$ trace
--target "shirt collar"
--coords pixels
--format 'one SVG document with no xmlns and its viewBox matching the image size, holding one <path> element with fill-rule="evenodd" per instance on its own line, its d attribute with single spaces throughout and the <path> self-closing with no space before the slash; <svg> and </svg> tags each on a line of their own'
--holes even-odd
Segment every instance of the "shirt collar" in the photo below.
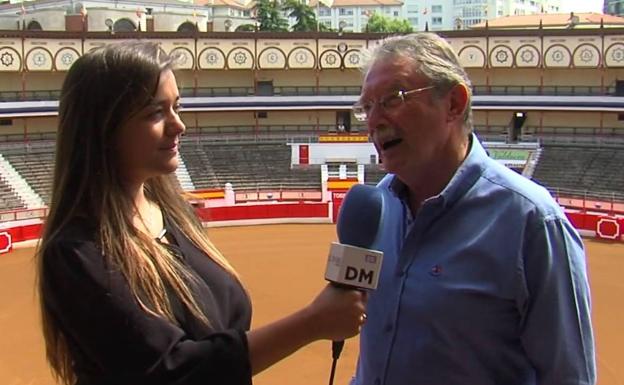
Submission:
<svg viewBox="0 0 624 385">
<path fill-rule="evenodd" d="M 474 133 L 470 137 L 468 154 L 447 185 L 440 194 L 428 199 L 442 199 L 444 206 L 451 205 L 467 192 L 474 184 L 481 175 L 484 168 L 483 161 L 489 157 Z M 408 190 L 407 186 L 394 175 L 387 188 L 401 200 L 406 199 Z"/>
</svg>

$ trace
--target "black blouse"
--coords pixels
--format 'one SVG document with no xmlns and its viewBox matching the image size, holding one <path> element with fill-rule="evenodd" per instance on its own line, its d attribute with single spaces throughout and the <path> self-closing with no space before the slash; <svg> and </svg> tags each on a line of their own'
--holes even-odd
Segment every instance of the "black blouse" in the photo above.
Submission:
<svg viewBox="0 0 624 385">
<path fill-rule="evenodd" d="M 199 280 L 190 287 L 198 293 L 196 297 L 210 322 L 210 326 L 201 323 L 188 312 L 174 296 L 169 296 L 178 325 L 159 317 L 150 315 L 141 309 L 130 290 L 127 281 L 117 269 L 108 265 L 95 239 L 95 228 L 85 221 L 76 220 L 62 232 L 43 257 L 44 305 L 52 315 L 67 338 L 78 378 L 78 385 L 198 384 L 207 385 L 211 384 L 228 385 L 251 384 L 251 370 L 245 331 L 249 329 L 251 318 L 251 305 L 247 294 L 235 279 L 198 249 L 170 221 L 165 220 L 169 247 L 190 269 Z"/>
</svg>

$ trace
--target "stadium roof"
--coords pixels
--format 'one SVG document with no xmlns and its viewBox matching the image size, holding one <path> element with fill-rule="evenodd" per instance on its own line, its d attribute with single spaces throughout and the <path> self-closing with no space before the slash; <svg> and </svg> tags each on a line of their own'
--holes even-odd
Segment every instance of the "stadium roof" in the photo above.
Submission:
<svg viewBox="0 0 624 385">
<path fill-rule="evenodd" d="M 291 110 L 299 111 L 308 110 L 328 110 L 332 111 L 345 110 L 351 111 L 351 107 L 358 99 L 358 95 L 319 95 L 315 96 L 251 96 L 229 97 L 185 97 L 181 98 L 182 112 L 237 111 L 268 111 Z M 624 112 L 624 97 L 612 96 L 555 96 L 533 95 L 474 95 L 472 103 L 473 110 L 491 110 L 554 111 L 587 112 Z M 0 103 L 0 118 L 10 118 L 58 115 L 58 101 L 34 101 L 6 102 Z"/>
<path fill-rule="evenodd" d="M 544 13 L 528 15 L 506 16 L 493 19 L 471 26 L 472 29 L 483 29 L 487 27 L 489 29 L 533 29 L 541 27 L 547 29 L 593 28 L 602 26 L 607 27 L 624 27 L 624 18 L 617 16 L 591 12 L 593 13 Z"/>
</svg>

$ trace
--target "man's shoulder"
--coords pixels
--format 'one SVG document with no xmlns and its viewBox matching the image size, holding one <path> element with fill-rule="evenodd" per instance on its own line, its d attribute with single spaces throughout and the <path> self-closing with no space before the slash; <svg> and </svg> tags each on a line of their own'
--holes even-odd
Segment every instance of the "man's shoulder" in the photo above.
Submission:
<svg viewBox="0 0 624 385">
<path fill-rule="evenodd" d="M 487 185 L 491 188 L 502 192 L 512 198 L 520 204 L 533 209 L 545 216 L 559 216 L 563 215 L 562 210 L 550 193 L 545 187 L 497 162 L 490 159 L 486 168 L 481 176 L 482 183 Z"/>
</svg>

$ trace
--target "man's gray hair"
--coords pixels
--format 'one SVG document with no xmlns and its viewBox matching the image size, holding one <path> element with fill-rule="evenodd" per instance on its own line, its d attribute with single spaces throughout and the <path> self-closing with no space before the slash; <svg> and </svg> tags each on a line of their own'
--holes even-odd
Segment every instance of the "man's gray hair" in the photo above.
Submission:
<svg viewBox="0 0 624 385">
<path fill-rule="evenodd" d="M 365 60 L 362 69 L 365 74 L 373 64 L 381 60 L 400 57 L 412 60 L 417 67 L 417 71 L 429 79 L 434 88 L 434 93 L 439 97 L 443 96 L 454 86 L 461 83 L 468 89 L 468 104 L 464 116 L 464 129 L 468 132 L 472 132 L 472 111 L 471 107 L 472 93 L 471 82 L 459 61 L 458 57 L 448 42 L 434 33 L 415 33 L 411 34 L 390 37 L 381 41 L 379 45 L 370 49 L 365 55 Z"/>
</svg>

